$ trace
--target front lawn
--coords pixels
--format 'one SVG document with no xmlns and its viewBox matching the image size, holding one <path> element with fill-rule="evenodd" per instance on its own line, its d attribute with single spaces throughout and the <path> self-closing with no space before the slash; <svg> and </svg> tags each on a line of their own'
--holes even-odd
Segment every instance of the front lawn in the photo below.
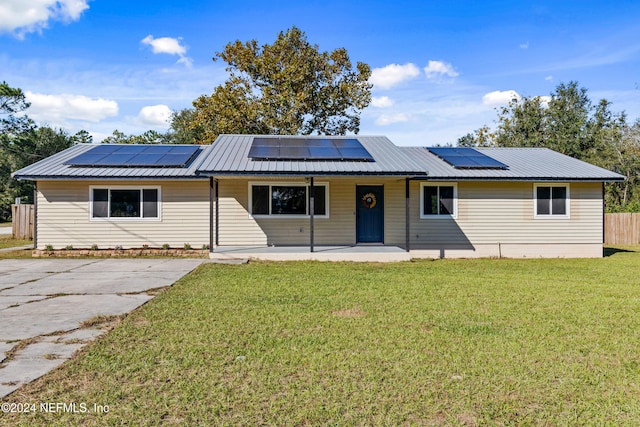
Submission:
<svg viewBox="0 0 640 427">
<path fill-rule="evenodd" d="M 31 240 L 13 239 L 11 235 L 0 235 L 0 249 L 10 248 L 28 245 L 32 245 L 33 241 Z M 9 258 L 31 258 L 31 250 L 19 250 L 15 251 L 0 251 L 0 259 Z"/>
<path fill-rule="evenodd" d="M 0 421 L 20 425 L 372 425 L 640 425 L 640 253 L 621 251 L 601 260 L 493 260 L 425 261 L 389 264 L 313 263 L 253 263 L 237 266 L 205 264 L 125 319 L 113 331 L 58 370 L 14 393 L 2 402 L 73 402 L 87 404 L 88 413 L 0 414 Z M 108 406 L 108 413 L 91 413 L 94 404 Z"/>
</svg>

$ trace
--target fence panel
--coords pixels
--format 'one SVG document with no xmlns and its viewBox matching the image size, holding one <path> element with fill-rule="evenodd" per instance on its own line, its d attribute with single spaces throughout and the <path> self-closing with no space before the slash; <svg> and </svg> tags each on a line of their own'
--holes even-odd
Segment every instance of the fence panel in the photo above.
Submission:
<svg viewBox="0 0 640 427">
<path fill-rule="evenodd" d="M 34 213 L 35 215 L 34 205 L 30 204 L 23 204 L 15 205 L 12 205 L 12 234 L 14 239 L 33 239 L 34 235 Z"/>
<path fill-rule="evenodd" d="M 605 230 L 605 244 L 619 244 L 634 245 L 640 243 L 640 213 L 614 213 L 610 214 L 605 214 L 605 222 L 604 226 Z"/>
</svg>

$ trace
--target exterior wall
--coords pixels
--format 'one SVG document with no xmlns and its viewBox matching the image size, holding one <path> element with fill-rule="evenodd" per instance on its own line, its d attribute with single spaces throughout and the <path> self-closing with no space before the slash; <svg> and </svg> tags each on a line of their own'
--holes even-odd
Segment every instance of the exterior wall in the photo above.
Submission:
<svg viewBox="0 0 640 427">
<path fill-rule="evenodd" d="M 200 249 L 202 245 L 209 243 L 209 181 L 195 181 L 39 181 L 37 187 L 37 217 L 38 249 L 44 249 L 48 244 L 58 249 L 71 245 L 75 248 L 88 248 L 95 244 L 100 248 L 120 246 L 124 248 L 132 248 L 147 245 L 155 248 L 167 244 L 175 248 L 182 248 L 186 242 L 196 249 Z M 161 190 L 161 220 L 137 220 L 133 221 L 103 220 L 90 220 L 89 200 L 90 186 L 130 186 L 134 188 L 142 186 L 159 186 Z"/>
<path fill-rule="evenodd" d="M 438 218 L 420 219 L 420 181 L 411 181 L 410 235 L 412 255 L 419 257 L 602 257 L 602 183 L 570 183 L 570 218 L 534 218 L 533 182 L 457 182 L 458 210 L 457 219 Z M 57 249 L 71 245 L 75 248 L 88 248 L 95 243 L 101 248 L 120 246 L 131 248 L 143 245 L 181 247 L 186 243 L 197 249 L 209 243 L 209 181 L 39 181 L 38 185 L 37 216 L 38 250 L 50 245 Z M 315 245 L 354 245 L 356 241 L 356 185 L 384 185 L 384 244 L 405 247 L 405 178 L 350 177 L 328 178 L 316 177 L 315 183 L 328 183 L 329 201 L 329 218 L 315 218 Z M 224 246 L 309 245 L 309 218 L 273 217 L 251 217 L 248 207 L 250 182 L 305 182 L 301 179 L 243 178 L 221 178 L 218 185 L 219 209 L 219 244 Z M 94 186 L 161 186 L 161 219 L 152 221 L 90 220 L 89 187 Z"/>
<path fill-rule="evenodd" d="M 420 181 L 412 181 L 410 185 L 411 208 L 410 219 L 410 234 L 412 255 L 419 257 L 602 257 L 602 204 L 601 183 L 570 183 L 570 218 L 534 218 L 534 182 L 457 182 L 458 206 L 457 218 L 420 218 Z M 376 178 L 354 177 L 350 178 L 314 178 L 317 183 L 329 182 L 329 218 L 316 218 L 314 242 L 318 245 L 354 245 L 356 241 L 356 185 L 383 185 L 385 202 L 384 221 L 384 244 L 405 247 L 405 178 Z M 274 182 L 274 179 L 244 178 L 240 179 L 220 179 L 219 184 L 220 210 L 220 245 L 236 246 L 269 245 L 309 245 L 309 219 L 284 217 L 254 218 L 249 214 L 248 204 L 249 182 Z M 281 179 L 287 182 L 305 182 L 300 179 Z"/>
<path fill-rule="evenodd" d="M 354 245 L 356 241 L 356 185 L 384 185 L 384 243 L 388 245 L 405 245 L 405 219 L 404 178 L 369 178 L 365 177 L 343 178 L 328 178 L 316 177 L 314 183 L 329 183 L 329 218 L 314 218 L 314 242 L 318 245 Z M 297 178 L 285 179 L 244 178 L 219 179 L 220 218 L 219 223 L 220 245 L 238 246 L 245 245 L 308 245 L 310 240 L 309 218 L 273 217 L 266 217 L 253 218 L 249 213 L 249 183 L 272 182 L 280 181 L 291 183 L 299 183 L 305 180 Z"/>
<path fill-rule="evenodd" d="M 420 182 L 411 182 L 411 249 L 416 251 L 416 255 L 443 257 L 574 257 L 601 257 L 603 236 L 602 183 L 569 183 L 570 205 L 570 218 L 534 218 L 534 182 L 458 182 L 458 215 L 456 220 L 445 218 L 420 219 Z"/>
</svg>

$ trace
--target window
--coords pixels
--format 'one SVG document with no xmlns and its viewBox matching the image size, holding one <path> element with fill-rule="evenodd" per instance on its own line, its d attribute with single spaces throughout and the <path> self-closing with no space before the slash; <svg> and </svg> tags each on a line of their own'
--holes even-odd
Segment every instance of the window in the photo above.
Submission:
<svg viewBox="0 0 640 427">
<path fill-rule="evenodd" d="M 160 192 L 159 188 L 138 188 L 128 187 L 94 188 L 90 188 L 90 214 L 92 219 L 159 219 L 159 214 Z"/>
<path fill-rule="evenodd" d="M 544 218 L 569 218 L 569 186 L 566 184 L 541 185 L 537 184 L 534 187 L 535 217 Z"/>
<path fill-rule="evenodd" d="M 275 183 L 271 184 L 263 183 L 250 183 L 250 214 L 254 216 L 266 215 L 273 216 L 308 216 L 310 203 L 310 186 L 304 183 L 297 183 L 293 184 L 285 183 Z M 315 195 L 314 198 L 314 216 L 324 217 L 328 217 L 328 184 L 324 183 L 314 184 Z"/>
<path fill-rule="evenodd" d="M 457 185 L 454 183 L 441 183 L 437 184 L 427 183 L 422 183 L 420 199 L 421 206 L 420 215 L 422 219 L 445 217 L 456 218 L 457 214 Z"/>
</svg>

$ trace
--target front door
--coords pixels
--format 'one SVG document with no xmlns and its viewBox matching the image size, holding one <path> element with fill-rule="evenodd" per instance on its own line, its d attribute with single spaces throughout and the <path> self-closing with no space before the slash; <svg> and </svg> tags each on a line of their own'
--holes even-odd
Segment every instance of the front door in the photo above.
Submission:
<svg viewBox="0 0 640 427">
<path fill-rule="evenodd" d="M 384 186 L 364 186 L 358 185 L 356 189 L 356 237 L 357 243 L 384 243 Z"/>
</svg>

